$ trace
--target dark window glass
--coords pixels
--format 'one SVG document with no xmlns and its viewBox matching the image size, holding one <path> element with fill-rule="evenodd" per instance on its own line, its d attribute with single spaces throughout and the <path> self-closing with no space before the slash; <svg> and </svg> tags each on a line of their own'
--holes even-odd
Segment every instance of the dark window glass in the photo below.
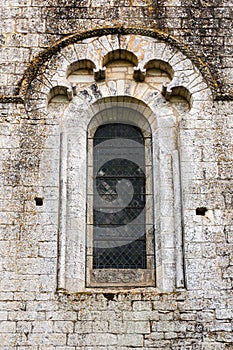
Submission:
<svg viewBox="0 0 233 350">
<path fill-rule="evenodd" d="M 146 202 L 145 183 L 145 152 L 143 136 L 139 128 L 131 125 L 116 123 L 104 125 L 98 128 L 94 137 L 94 151 L 93 155 L 94 165 L 94 204 L 93 253 L 93 269 L 100 269 L 113 268 L 118 269 L 145 269 L 146 265 L 145 202 Z"/>
</svg>

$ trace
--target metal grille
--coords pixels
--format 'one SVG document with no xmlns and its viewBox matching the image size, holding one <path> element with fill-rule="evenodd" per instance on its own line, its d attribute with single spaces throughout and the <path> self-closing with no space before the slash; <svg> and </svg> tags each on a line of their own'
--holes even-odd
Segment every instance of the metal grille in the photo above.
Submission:
<svg viewBox="0 0 233 350">
<path fill-rule="evenodd" d="M 144 140 L 140 129 L 131 125 L 117 123 L 104 125 L 97 129 L 94 139 L 94 170 L 94 210 L 93 214 L 94 218 L 93 237 L 93 269 L 100 269 L 113 268 L 118 269 L 146 269 L 146 239 L 145 204 L 146 200 L 145 185 L 145 157 Z"/>
</svg>

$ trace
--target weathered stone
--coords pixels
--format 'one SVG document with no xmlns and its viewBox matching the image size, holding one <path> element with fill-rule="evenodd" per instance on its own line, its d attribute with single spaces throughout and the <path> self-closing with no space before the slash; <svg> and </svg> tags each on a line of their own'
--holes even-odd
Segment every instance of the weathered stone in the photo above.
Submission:
<svg viewBox="0 0 233 350">
<path fill-rule="evenodd" d="M 232 350 L 232 279 L 233 275 L 232 184 L 232 131 L 233 127 L 232 104 L 232 1 L 167 0 L 163 1 L 119 0 L 70 0 L 5 0 L 0 9 L 1 22 L 0 47 L 0 117 L 0 265 L 1 286 L 0 299 L 0 337 L 2 350 L 125 350 L 129 349 L 216 350 Z M 120 121 L 138 126 L 145 134 L 146 149 L 153 149 L 146 161 L 151 165 L 153 177 L 148 173 L 147 185 L 153 185 L 151 206 L 148 210 L 150 233 L 156 241 L 155 247 L 148 240 L 148 248 L 154 256 L 150 262 L 153 268 L 142 271 L 113 271 L 109 269 L 94 271 L 96 286 L 90 285 L 86 271 L 91 267 L 91 262 L 86 263 L 85 251 L 91 252 L 91 244 L 86 247 L 86 219 L 92 225 L 93 219 L 86 193 L 92 186 L 86 170 L 92 156 L 87 139 L 99 125 L 109 122 L 108 109 L 117 104 L 132 110 Z M 111 122 L 119 123 L 119 115 L 111 114 Z M 134 81 L 134 66 L 141 76 Z M 164 85 L 167 93 L 161 93 Z"/>
</svg>

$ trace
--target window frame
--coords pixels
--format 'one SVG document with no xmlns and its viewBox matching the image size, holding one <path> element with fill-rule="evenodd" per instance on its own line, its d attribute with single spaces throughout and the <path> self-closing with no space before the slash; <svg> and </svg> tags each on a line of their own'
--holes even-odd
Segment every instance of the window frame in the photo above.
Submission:
<svg viewBox="0 0 233 350">
<path fill-rule="evenodd" d="M 152 140 L 151 134 L 131 121 L 128 121 L 125 115 L 125 119 L 111 121 L 111 119 L 106 119 L 104 123 L 99 123 L 93 128 L 89 128 L 87 136 L 88 140 L 88 151 L 87 184 L 87 192 L 90 191 L 93 185 L 93 157 L 94 137 L 96 132 L 101 125 L 107 124 L 120 123 L 135 126 L 139 129 L 143 137 L 144 141 L 145 158 L 146 192 L 147 196 L 146 201 L 145 217 L 146 233 L 147 268 L 143 269 L 114 269 L 110 268 L 102 269 L 92 269 L 92 252 L 93 248 L 92 244 L 93 240 L 93 200 L 87 201 L 87 225 L 86 240 L 87 244 L 86 261 L 86 287 L 113 287 L 117 288 L 146 287 L 155 287 L 155 267 L 154 222 L 153 188 Z M 139 114 L 138 112 L 131 108 L 132 113 Z M 96 119 L 100 119 L 97 115 Z M 127 111 L 126 106 L 124 111 Z"/>
<path fill-rule="evenodd" d="M 118 96 L 109 98 L 102 98 L 95 103 L 82 110 L 79 109 L 80 100 L 79 99 L 65 111 L 63 118 L 65 122 L 62 127 L 60 141 L 60 168 L 59 205 L 58 258 L 57 285 L 58 291 L 65 291 L 72 293 L 93 291 L 98 292 L 105 290 L 122 290 L 129 291 L 139 287 L 145 290 L 155 290 L 165 292 L 173 291 L 177 288 L 184 288 L 185 284 L 182 229 L 182 211 L 181 178 L 177 135 L 178 131 L 176 121 L 173 115 L 167 116 L 159 111 L 151 109 L 139 100 L 131 98 Z M 113 121 L 131 123 L 139 127 L 146 137 L 152 136 L 151 149 L 152 169 L 152 181 L 154 212 L 155 265 L 154 284 L 150 286 L 144 286 L 140 283 L 121 287 L 117 285 L 112 286 L 105 284 L 94 287 L 88 284 L 85 249 L 86 245 L 86 215 L 89 213 L 86 208 L 87 200 L 86 196 L 88 183 L 87 178 L 87 160 L 90 156 L 90 147 L 88 153 L 87 140 L 87 134 L 92 136 L 98 126 L 109 121 Z M 110 117 L 99 113 L 115 105 L 127 107 L 140 113 L 133 116 L 129 114 L 123 118 L 112 115 Z M 166 125 L 163 126 L 164 115 L 166 119 Z"/>
</svg>

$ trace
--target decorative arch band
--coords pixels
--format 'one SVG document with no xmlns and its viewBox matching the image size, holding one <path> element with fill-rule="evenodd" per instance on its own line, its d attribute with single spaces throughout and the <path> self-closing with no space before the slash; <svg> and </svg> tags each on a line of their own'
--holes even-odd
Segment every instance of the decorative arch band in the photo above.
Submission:
<svg viewBox="0 0 233 350">
<path fill-rule="evenodd" d="M 111 34 L 124 35 L 132 34 L 135 35 L 140 35 L 155 38 L 163 41 L 178 49 L 179 50 L 196 65 L 202 74 L 207 84 L 216 95 L 218 86 L 216 81 L 212 75 L 207 65 L 192 51 L 185 44 L 168 34 L 163 32 L 156 29 L 152 30 L 146 30 L 141 28 L 123 27 L 108 27 L 104 28 L 98 29 L 80 32 L 62 39 L 55 44 L 39 54 L 30 64 L 23 76 L 19 84 L 19 95 L 23 98 L 27 93 L 30 88 L 30 85 L 32 82 L 41 71 L 45 65 L 52 57 L 56 55 L 64 48 L 71 44 L 77 43 L 79 41 L 93 37 L 107 35 Z"/>
</svg>

